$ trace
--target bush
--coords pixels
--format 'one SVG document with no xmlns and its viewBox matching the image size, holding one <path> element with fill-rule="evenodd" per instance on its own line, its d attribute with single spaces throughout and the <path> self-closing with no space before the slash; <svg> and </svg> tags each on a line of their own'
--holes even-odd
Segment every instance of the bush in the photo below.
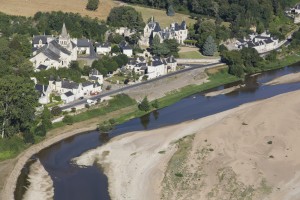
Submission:
<svg viewBox="0 0 300 200">
<path fill-rule="evenodd" d="M 108 85 L 106 88 L 106 90 L 110 90 L 111 89 L 111 85 Z"/>
<path fill-rule="evenodd" d="M 24 143 L 27 143 L 34 144 L 35 142 L 33 134 L 29 131 L 27 131 L 23 133 L 23 137 Z"/>
<path fill-rule="evenodd" d="M 71 112 L 75 113 L 76 112 L 76 108 L 74 106 L 72 109 L 71 107 Z"/>
<path fill-rule="evenodd" d="M 89 109 L 90 107 L 90 106 L 87 102 L 85 105 L 85 108 Z"/>
<path fill-rule="evenodd" d="M 37 127 L 36 126 L 35 133 L 36 135 L 44 137 L 46 135 L 47 131 L 45 125 L 42 124 L 40 125 Z"/>
<path fill-rule="evenodd" d="M 152 106 L 157 109 L 158 107 L 159 109 L 159 103 L 157 99 L 152 103 Z"/>
<path fill-rule="evenodd" d="M 139 103 L 138 107 L 141 111 L 145 111 L 146 112 L 150 110 L 150 105 L 148 100 L 147 97 L 144 97 L 144 98 L 140 104 Z"/>
<path fill-rule="evenodd" d="M 60 100 L 61 102 L 61 97 L 59 96 L 54 96 L 53 98 L 54 100 L 59 102 Z"/>
<path fill-rule="evenodd" d="M 170 16 L 174 16 L 175 15 L 175 11 L 174 10 L 173 5 L 170 4 L 167 9 L 167 15 Z"/>
<path fill-rule="evenodd" d="M 99 0 L 88 0 L 87 6 L 85 7 L 89 10 L 90 10 L 94 11 L 97 10 L 99 4 Z"/>
<path fill-rule="evenodd" d="M 102 133 L 106 133 L 113 129 L 114 127 L 114 125 L 107 121 L 105 121 L 101 124 L 98 124 L 98 131 L 101 131 Z"/>
<path fill-rule="evenodd" d="M 114 125 L 116 122 L 116 120 L 112 118 L 113 119 L 109 119 L 109 123 L 112 125 Z"/>
<path fill-rule="evenodd" d="M 51 110 L 51 114 L 55 116 L 59 116 L 62 112 L 62 109 L 58 106 L 54 106 Z"/>
<path fill-rule="evenodd" d="M 72 116 L 68 115 L 66 115 L 63 119 L 62 121 L 66 124 L 68 125 L 72 125 L 74 122 L 74 120 Z"/>
</svg>

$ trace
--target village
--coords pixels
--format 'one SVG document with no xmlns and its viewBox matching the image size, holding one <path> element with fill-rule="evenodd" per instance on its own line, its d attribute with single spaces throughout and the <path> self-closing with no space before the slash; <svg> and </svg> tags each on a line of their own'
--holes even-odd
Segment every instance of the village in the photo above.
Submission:
<svg viewBox="0 0 300 200">
<path fill-rule="evenodd" d="M 111 84 L 133 84 L 156 78 L 186 67 L 186 65 L 179 67 L 177 60 L 174 56 L 162 57 L 151 54 L 148 49 L 156 36 L 161 44 L 165 39 L 175 39 L 179 45 L 184 46 L 185 42 L 188 38 L 188 29 L 185 21 L 178 23 L 171 23 L 169 27 L 162 29 L 159 23 L 152 18 L 146 25 L 138 42 L 139 46 L 143 47 L 143 52 L 134 52 L 133 48 L 127 41 L 123 40 L 115 47 L 109 41 L 99 42 L 90 40 L 85 38 L 71 38 L 71 37 L 64 22 L 62 28 L 60 35 L 56 36 L 50 35 L 34 35 L 32 39 L 32 57 L 30 60 L 33 64 L 35 71 L 37 72 L 50 69 L 69 68 L 70 64 L 74 61 L 85 59 L 92 63 L 93 60 L 101 59 L 102 56 L 108 56 L 112 57 L 118 54 L 126 55 L 128 62 L 124 65 L 114 71 L 110 71 L 105 75 L 101 74 L 97 69 L 93 68 L 90 71 L 88 76 L 81 76 L 85 81 L 81 83 L 76 83 L 71 80 L 50 76 L 48 84 L 39 84 L 36 78 L 32 76 L 32 80 L 36 83 L 35 88 L 40 93 L 39 103 L 43 105 L 51 103 L 54 101 L 64 104 L 70 103 L 76 100 L 86 98 L 88 104 L 93 104 L 96 102 L 88 99 L 90 97 L 99 94 L 105 90 L 111 90 L 111 85 L 104 87 L 104 82 L 118 76 L 118 74 L 129 74 L 134 76 L 134 82 L 130 82 L 129 79 L 116 80 Z M 277 49 L 284 44 L 285 41 L 279 41 L 279 39 L 267 32 L 259 34 L 254 32 L 247 37 L 240 39 L 228 40 L 224 45 L 230 50 L 240 50 L 246 47 L 256 49 L 259 55 Z M 114 33 L 125 37 L 130 37 L 137 32 L 124 27 L 114 30 Z M 114 48 L 120 49 L 115 53 Z"/>
</svg>

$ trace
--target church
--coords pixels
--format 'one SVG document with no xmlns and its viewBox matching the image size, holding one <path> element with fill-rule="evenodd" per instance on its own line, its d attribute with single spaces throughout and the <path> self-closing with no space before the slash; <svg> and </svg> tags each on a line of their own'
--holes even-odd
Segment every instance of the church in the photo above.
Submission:
<svg viewBox="0 0 300 200">
<path fill-rule="evenodd" d="M 63 67 L 68 67 L 71 62 L 77 60 L 77 39 L 71 39 L 67 31 L 65 24 L 63 24 L 62 30 L 60 35 L 56 38 L 52 36 L 46 35 L 33 36 L 32 44 L 33 46 L 33 56 L 30 60 L 33 64 L 36 71 L 41 71 L 39 70 L 46 69 L 55 68 L 57 69 Z"/>
</svg>

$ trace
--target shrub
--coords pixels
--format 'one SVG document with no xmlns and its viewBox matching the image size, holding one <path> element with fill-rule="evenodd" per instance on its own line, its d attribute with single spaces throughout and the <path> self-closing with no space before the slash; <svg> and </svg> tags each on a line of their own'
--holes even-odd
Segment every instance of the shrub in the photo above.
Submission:
<svg viewBox="0 0 300 200">
<path fill-rule="evenodd" d="M 138 107 L 141 111 L 145 111 L 146 112 L 150 110 L 150 105 L 148 100 L 147 97 L 144 97 L 144 98 L 140 104 L 139 103 Z"/>
<path fill-rule="evenodd" d="M 90 10 L 94 11 L 97 10 L 99 4 L 99 0 L 88 0 L 87 6 L 85 7 L 89 10 Z"/>
<path fill-rule="evenodd" d="M 33 134 L 29 131 L 27 131 L 23 133 L 23 137 L 24 143 L 27 143 L 34 144 L 35 142 Z"/>
<path fill-rule="evenodd" d="M 106 90 L 110 90 L 111 89 L 111 85 L 108 85 L 106 88 Z"/>
<path fill-rule="evenodd" d="M 45 136 L 47 131 L 45 125 L 42 124 L 40 125 L 37 127 L 36 126 L 35 133 L 36 135 L 44 137 L 42 136 Z"/>
<path fill-rule="evenodd" d="M 113 129 L 114 127 L 114 125 L 107 121 L 105 121 L 101 124 L 98 124 L 98 131 L 101 131 L 102 133 L 106 133 Z"/>
<path fill-rule="evenodd" d="M 90 107 L 90 106 L 87 102 L 85 105 L 85 108 L 89 109 Z"/>
<path fill-rule="evenodd" d="M 167 9 L 167 15 L 170 16 L 174 16 L 175 14 L 175 12 L 172 4 L 170 4 Z"/>
<path fill-rule="evenodd" d="M 109 119 L 109 123 L 112 125 L 114 125 L 116 122 L 116 120 L 112 118 L 113 119 Z"/>
<path fill-rule="evenodd" d="M 175 176 L 179 177 L 183 177 L 183 174 L 179 173 L 175 173 Z"/>
<path fill-rule="evenodd" d="M 71 107 L 71 112 L 75 113 L 76 112 L 76 108 L 74 106 L 72 109 Z"/>
<path fill-rule="evenodd" d="M 61 97 L 59 96 L 55 96 L 52 98 L 56 101 L 61 101 Z"/>
<path fill-rule="evenodd" d="M 159 103 L 157 99 L 152 103 L 152 106 L 157 109 L 158 107 L 159 109 Z"/>
<path fill-rule="evenodd" d="M 55 116 L 59 116 L 62 112 L 62 109 L 58 106 L 54 106 L 51 110 L 51 114 Z"/>
<path fill-rule="evenodd" d="M 268 141 L 267 144 L 272 144 L 272 141 Z"/>
<path fill-rule="evenodd" d="M 62 121 L 66 124 L 68 125 L 72 125 L 74 122 L 74 120 L 72 116 L 68 115 L 66 115 L 63 119 Z"/>
</svg>

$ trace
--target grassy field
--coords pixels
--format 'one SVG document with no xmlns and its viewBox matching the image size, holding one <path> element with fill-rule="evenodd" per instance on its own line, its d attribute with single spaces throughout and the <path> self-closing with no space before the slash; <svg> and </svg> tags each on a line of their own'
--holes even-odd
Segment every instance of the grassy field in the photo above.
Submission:
<svg viewBox="0 0 300 200">
<path fill-rule="evenodd" d="M 188 59 L 196 59 L 209 58 L 207 59 L 212 58 L 217 58 L 217 54 L 216 56 L 204 56 L 198 51 L 188 51 L 186 52 L 179 52 L 179 58 Z"/>
<path fill-rule="evenodd" d="M 166 11 L 164 10 L 153 9 L 145 7 L 138 6 L 134 5 L 129 5 L 133 7 L 137 10 L 137 11 L 142 13 L 143 19 L 146 24 L 147 20 L 153 16 L 154 16 L 155 20 L 159 22 L 161 27 L 162 28 L 169 27 L 170 23 L 175 22 L 180 22 L 183 20 L 185 20 L 188 26 L 191 24 L 193 24 L 197 21 L 188 17 L 190 16 L 186 15 L 177 13 L 173 16 L 167 16 Z"/>
<path fill-rule="evenodd" d="M 99 8 L 95 11 L 89 11 L 84 8 L 86 8 L 87 0 L 0 0 L 0 11 L 8 14 L 15 15 L 28 16 L 26 17 L 32 16 L 39 11 L 45 12 L 54 11 L 59 11 L 68 12 L 79 13 L 84 16 L 89 16 L 93 18 L 97 18 L 102 20 L 106 20 L 110 10 L 114 7 L 125 5 L 123 2 L 121 2 L 110 0 L 100 0 Z M 130 5 L 138 11 L 142 13 L 143 18 L 145 22 L 153 15 L 160 23 L 162 27 L 168 26 L 172 22 L 186 20 L 187 24 L 195 22 L 195 20 L 190 19 L 188 15 L 180 14 L 176 14 L 172 17 L 167 17 L 165 10 L 159 10 L 138 6 Z"/>
</svg>

